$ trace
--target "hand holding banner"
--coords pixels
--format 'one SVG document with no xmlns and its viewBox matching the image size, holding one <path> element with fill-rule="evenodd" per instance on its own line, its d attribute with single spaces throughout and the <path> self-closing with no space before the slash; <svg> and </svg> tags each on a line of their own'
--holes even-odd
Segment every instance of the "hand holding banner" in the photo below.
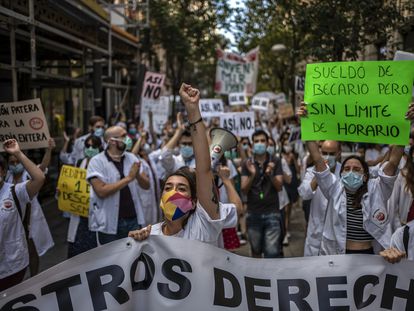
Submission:
<svg viewBox="0 0 414 311">
<path fill-rule="evenodd" d="M 344 141 L 405 145 L 408 143 L 410 123 L 404 117 L 411 99 L 414 76 L 414 61 L 370 61 L 368 62 L 341 62 L 308 64 L 306 72 L 305 102 L 307 103 L 308 117 L 302 119 L 302 140 L 319 140 L 324 139 Z"/>
</svg>

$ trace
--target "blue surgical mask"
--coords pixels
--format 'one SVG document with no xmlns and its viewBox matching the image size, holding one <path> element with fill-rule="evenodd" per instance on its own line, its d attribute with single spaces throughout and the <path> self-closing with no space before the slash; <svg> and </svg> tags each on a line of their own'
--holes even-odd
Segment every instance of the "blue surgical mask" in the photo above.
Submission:
<svg viewBox="0 0 414 311">
<path fill-rule="evenodd" d="M 329 163 L 327 163 L 330 169 L 333 169 L 336 165 L 336 160 L 335 156 L 331 155 L 325 155 L 327 156 L 323 156 L 324 160 L 328 162 Z"/>
<path fill-rule="evenodd" d="M 341 180 L 345 187 L 346 188 L 351 191 L 356 191 L 362 186 L 363 182 L 363 175 L 358 173 L 355 173 L 351 171 L 350 172 L 341 174 Z"/>
<path fill-rule="evenodd" d="M 266 145 L 263 143 L 255 143 L 253 147 L 253 152 L 258 155 L 262 155 L 265 154 L 266 150 Z"/>
<path fill-rule="evenodd" d="M 404 148 L 404 153 L 407 155 L 409 155 L 409 151 L 411 147 L 410 145 L 406 146 Z"/>
<path fill-rule="evenodd" d="M 143 151 L 147 154 L 151 153 L 152 150 L 149 144 L 147 143 L 145 143 L 143 147 Z"/>
<path fill-rule="evenodd" d="M 273 146 L 269 146 L 267 147 L 267 151 L 271 157 L 272 156 L 275 154 L 275 147 Z"/>
<path fill-rule="evenodd" d="M 192 157 L 194 153 L 193 148 L 194 147 L 190 146 L 182 145 L 180 148 L 180 152 L 183 157 L 183 158 L 187 159 Z"/>
<path fill-rule="evenodd" d="M 249 149 L 249 145 L 247 144 L 243 144 L 242 147 L 244 151 L 245 149 L 245 151 Z"/>
<path fill-rule="evenodd" d="M 95 128 L 94 134 L 95 136 L 102 137 L 104 134 L 104 129 L 102 128 L 97 128 L 96 130 Z"/>
<path fill-rule="evenodd" d="M 19 163 L 15 165 L 9 165 L 9 169 L 12 173 L 14 175 L 21 174 L 24 170 L 24 165 L 23 167 L 22 163 Z"/>
<path fill-rule="evenodd" d="M 129 128 L 128 132 L 130 133 L 128 134 L 135 135 L 136 135 L 137 131 L 137 129 L 135 128 Z"/>
</svg>

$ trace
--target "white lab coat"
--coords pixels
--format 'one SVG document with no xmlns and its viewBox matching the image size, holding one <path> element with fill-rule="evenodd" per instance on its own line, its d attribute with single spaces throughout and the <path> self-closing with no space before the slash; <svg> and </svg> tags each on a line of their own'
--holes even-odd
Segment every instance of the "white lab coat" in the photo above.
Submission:
<svg viewBox="0 0 414 311">
<path fill-rule="evenodd" d="M 120 190 L 105 198 L 100 198 L 91 187 L 90 190 L 89 227 L 90 231 L 96 231 L 111 234 L 117 234 L 119 207 Z M 110 184 L 114 183 L 120 180 L 120 175 L 117 169 L 113 163 L 109 161 L 104 151 L 91 158 L 87 171 L 87 179 L 90 183 L 91 178 L 98 178 L 105 183 Z M 145 221 L 142 204 L 141 203 L 138 183 L 135 178 L 133 181 L 128 184 L 134 204 L 137 217 L 138 225 L 145 226 Z M 137 162 L 137 157 L 133 154 L 129 152 L 125 152 L 124 157 L 124 176 L 127 176 L 133 164 Z M 140 168 L 140 174 L 143 170 L 143 167 Z"/>
<path fill-rule="evenodd" d="M 393 216 L 393 232 L 398 228 L 407 223 L 407 219 L 408 213 L 413 202 L 413 197 L 410 190 L 406 189 L 406 179 L 402 174 L 401 171 L 396 180 L 392 194 L 388 202 L 388 207 L 390 212 Z"/>
<path fill-rule="evenodd" d="M 45 217 L 41 206 L 38 200 L 36 195 L 30 202 L 31 206 L 31 210 L 29 232 L 29 238 L 32 239 L 39 257 L 40 256 L 44 255 L 48 250 L 54 246 L 54 242 L 47 222 Z M 9 183 L 13 184 L 13 176 L 9 170 L 6 176 L 5 181 Z M 22 173 L 22 183 L 30 179 L 30 176 L 26 170 Z"/>
<path fill-rule="evenodd" d="M 311 200 L 310 210 L 307 231 L 304 248 L 304 256 L 318 256 L 320 252 L 320 248 L 325 220 L 328 201 L 323 194 L 319 186 L 314 192 L 311 187 L 311 182 L 315 176 L 314 171 L 314 166 L 307 168 L 303 181 L 298 189 L 299 194 L 303 200 Z M 334 179 L 339 178 L 341 166 L 337 161 L 334 175 L 332 174 Z"/>
<path fill-rule="evenodd" d="M 391 247 L 396 248 L 401 251 L 404 252 L 406 251 L 403 242 L 403 238 L 404 226 L 397 229 L 392 236 L 391 241 Z M 409 228 L 409 235 L 408 246 L 407 259 L 412 260 L 414 260 L 414 220 L 406 224 Z"/>
<path fill-rule="evenodd" d="M 0 279 L 7 277 L 20 271 L 29 265 L 29 256 L 26 238 L 22 221 L 26 212 L 26 206 L 30 201 L 26 188 L 27 181 L 15 185 L 15 189 L 16 195 L 19 201 L 22 212 L 22 217 L 21 219 L 11 191 L 13 184 L 4 182 L 0 190 L 0 272 Z"/>
<path fill-rule="evenodd" d="M 324 195 L 328 200 L 328 204 L 325 221 L 323 229 L 320 254 L 325 255 L 346 254 L 347 217 L 345 189 L 340 179 L 335 179 L 327 167 L 326 171 L 320 172 L 314 171 L 319 187 Z M 384 174 L 382 169 L 380 169 L 378 178 L 368 180 L 368 192 L 364 194 L 361 201 L 363 217 L 363 225 L 365 230 L 384 248 L 389 248 L 392 232 L 390 217 L 387 206 L 387 202 L 392 192 L 395 181 L 397 176 L 388 176 Z"/>
</svg>

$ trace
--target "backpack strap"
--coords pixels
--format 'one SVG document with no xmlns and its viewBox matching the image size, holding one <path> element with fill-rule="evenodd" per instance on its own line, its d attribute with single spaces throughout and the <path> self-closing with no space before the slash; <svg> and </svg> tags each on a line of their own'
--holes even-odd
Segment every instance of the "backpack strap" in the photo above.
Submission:
<svg viewBox="0 0 414 311">
<path fill-rule="evenodd" d="M 409 226 L 407 225 L 405 225 L 403 235 L 403 243 L 405 250 L 405 251 L 408 257 L 408 250 L 409 234 Z"/>
<path fill-rule="evenodd" d="M 23 214 L 15 189 L 15 185 L 14 185 L 10 187 L 12 194 L 12 196 L 19 214 L 21 220 L 23 225 L 27 240 L 29 237 L 30 216 L 31 214 L 31 203 L 28 203 L 26 206 L 26 212 L 24 217 L 23 219 Z"/>
</svg>

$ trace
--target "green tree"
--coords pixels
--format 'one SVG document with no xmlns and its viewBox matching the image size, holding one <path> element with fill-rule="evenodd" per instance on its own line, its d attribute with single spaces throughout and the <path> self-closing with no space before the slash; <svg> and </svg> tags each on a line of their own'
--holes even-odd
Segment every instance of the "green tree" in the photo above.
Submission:
<svg viewBox="0 0 414 311">
<path fill-rule="evenodd" d="M 154 52 L 156 46 L 161 46 L 165 51 L 165 59 L 167 66 L 167 76 L 170 80 L 173 96 L 177 95 L 180 85 L 184 81 L 194 84 L 206 94 L 212 95 L 214 86 L 216 57 L 215 52 L 216 47 L 225 43 L 224 39 L 218 32 L 218 28 L 228 27 L 228 17 L 231 12 L 226 0 L 202 1 L 176 0 L 153 0 L 150 7 L 151 23 L 147 41 L 144 50 L 152 56 L 153 64 L 157 67 L 161 60 L 157 59 Z"/>
</svg>

